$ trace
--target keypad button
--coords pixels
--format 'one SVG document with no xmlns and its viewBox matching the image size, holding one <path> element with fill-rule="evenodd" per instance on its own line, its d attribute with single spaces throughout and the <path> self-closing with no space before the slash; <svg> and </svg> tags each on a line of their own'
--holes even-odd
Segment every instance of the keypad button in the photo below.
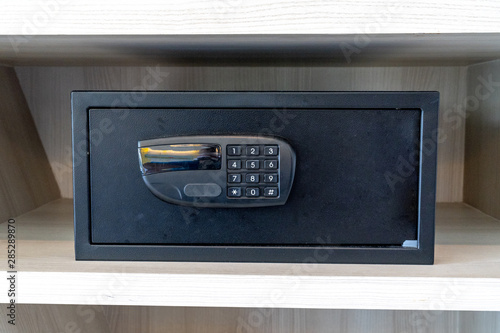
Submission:
<svg viewBox="0 0 500 333">
<path fill-rule="evenodd" d="M 247 146 L 246 149 L 246 155 L 253 156 L 258 156 L 260 154 L 259 147 L 260 146 Z"/>
<path fill-rule="evenodd" d="M 228 144 L 227 149 L 227 155 L 230 156 L 240 156 L 241 154 L 241 146 L 237 146 L 233 145 L 229 146 Z"/>
<path fill-rule="evenodd" d="M 264 169 L 277 169 L 278 167 L 278 161 L 276 160 L 265 160 L 264 163 Z"/>
<path fill-rule="evenodd" d="M 278 181 L 278 174 L 265 174 L 264 177 L 264 182 L 267 183 L 277 183 Z"/>
<path fill-rule="evenodd" d="M 247 160 L 246 163 L 246 168 L 249 169 L 259 169 L 259 160 Z"/>
<path fill-rule="evenodd" d="M 240 183 L 241 181 L 241 174 L 228 174 L 228 183 Z"/>
<path fill-rule="evenodd" d="M 228 160 L 228 169 L 241 169 L 241 160 Z"/>
<path fill-rule="evenodd" d="M 246 177 L 246 182 L 249 183 L 259 183 L 259 174 L 247 174 Z"/>
<path fill-rule="evenodd" d="M 265 146 L 264 151 L 264 155 L 269 156 L 277 156 L 278 154 L 278 146 Z"/>
<path fill-rule="evenodd" d="M 228 194 L 227 192 L 228 197 L 241 197 L 242 193 L 241 192 L 241 187 L 229 187 L 228 190 Z"/>
<path fill-rule="evenodd" d="M 277 197 L 278 195 L 278 188 L 276 187 L 266 187 L 264 190 L 264 196 L 267 197 Z"/>
<path fill-rule="evenodd" d="M 259 188 L 255 188 L 251 187 L 252 188 L 246 188 L 246 196 L 249 197 L 258 197 L 259 195 Z"/>
</svg>

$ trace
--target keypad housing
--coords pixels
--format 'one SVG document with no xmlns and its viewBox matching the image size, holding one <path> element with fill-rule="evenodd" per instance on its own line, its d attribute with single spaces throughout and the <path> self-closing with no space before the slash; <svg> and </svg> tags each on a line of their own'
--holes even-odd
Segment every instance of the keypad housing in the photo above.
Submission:
<svg viewBox="0 0 500 333">
<path fill-rule="evenodd" d="M 281 138 L 268 136 L 212 135 L 208 136 L 195 136 L 173 137 L 145 140 L 138 143 L 140 170 L 150 170 L 152 161 L 161 167 L 160 172 L 142 174 L 146 185 L 158 198 L 173 204 L 201 207 L 240 208 L 275 206 L 284 205 L 290 194 L 295 173 L 296 155 L 290 143 Z M 182 149 L 184 153 L 171 157 L 172 146 Z M 212 147 L 213 152 L 209 154 L 203 150 L 190 149 L 199 146 Z M 172 166 L 166 169 L 162 163 Z M 176 169 L 182 165 L 184 169 Z"/>
</svg>

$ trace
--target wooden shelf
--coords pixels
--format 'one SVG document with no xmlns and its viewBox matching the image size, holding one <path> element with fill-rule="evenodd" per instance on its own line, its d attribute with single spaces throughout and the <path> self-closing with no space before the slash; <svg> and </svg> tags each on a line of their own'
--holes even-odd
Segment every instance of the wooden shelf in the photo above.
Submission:
<svg viewBox="0 0 500 333">
<path fill-rule="evenodd" d="M 136 2 L 90 0 L 83 3 L 72 3 L 61 1 L 43 5 L 26 0 L 5 4 L 2 9 L 2 22 L 0 26 L 0 34 L 19 35 L 72 35 L 183 34 L 321 34 L 329 33 L 340 34 L 363 33 L 447 33 L 466 32 L 470 33 L 497 32 L 500 25 L 500 4 L 493 0 L 485 0 L 480 2 L 469 0 L 460 1 L 440 0 L 433 1 L 423 0 L 408 2 L 380 0 L 342 1 L 331 2 L 325 1 L 290 0 L 256 0 L 249 2 L 234 0 L 194 0 L 182 2 L 172 1 L 140 3 Z"/>
<path fill-rule="evenodd" d="M 213 263 L 155 262 L 98 262 L 74 260 L 72 201 L 63 198 L 16 218 L 18 257 L 18 303 L 31 304 L 80 304 L 227 307 L 319 308 L 332 309 L 388 309 L 500 311 L 500 222 L 464 204 L 438 204 L 435 266 L 379 265 Z M 4 223 L 1 227 L 1 248 L 6 249 L 6 227 Z M 6 279 L 1 279 L 0 290 L 7 290 Z M 0 303 L 7 303 L 7 294 L 1 294 Z"/>
<path fill-rule="evenodd" d="M 239 35 L 147 35 L 116 36 L 88 35 L 0 36 L 0 64 L 11 66 L 93 66 L 99 65 L 150 66 L 168 65 L 185 66 L 193 65 L 242 66 L 258 65 L 263 66 L 374 66 L 433 66 L 468 65 L 493 60 L 500 58 L 500 30 L 494 33 L 400 34 L 378 34 L 368 35 L 352 33 L 346 34 L 279 35 L 265 34 Z"/>
<path fill-rule="evenodd" d="M 35 65 L 146 65 L 199 63 L 240 65 L 252 62 L 269 65 L 287 62 L 342 66 L 376 66 L 472 64 L 500 58 L 500 3 L 493 0 L 479 2 L 471 0 L 456 1 L 442 0 L 434 1 L 422 0 L 407 2 L 381 0 L 339 1 L 278 0 L 262 1 L 214 0 L 208 1 L 196 0 L 180 2 L 175 1 L 148 3 L 88 0 L 84 3 L 52 3 L 43 5 L 25 0 L 4 6 L 0 23 L 0 64 L 12 66 Z"/>
</svg>

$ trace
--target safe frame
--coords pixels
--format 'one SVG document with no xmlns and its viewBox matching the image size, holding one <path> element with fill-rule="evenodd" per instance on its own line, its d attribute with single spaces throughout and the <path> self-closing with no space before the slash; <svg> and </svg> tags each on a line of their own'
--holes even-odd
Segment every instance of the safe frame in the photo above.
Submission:
<svg viewBox="0 0 500 333">
<path fill-rule="evenodd" d="M 71 94 L 72 106 L 74 208 L 75 247 L 75 258 L 79 260 L 181 261 L 212 262 L 248 262 L 378 264 L 434 264 L 434 232 L 436 177 L 436 151 L 430 154 L 423 153 L 423 143 L 429 140 L 437 144 L 438 134 L 438 114 L 439 92 L 236 92 L 206 91 L 202 92 L 120 91 L 76 91 Z M 420 162 L 418 166 L 419 179 L 418 200 L 418 241 L 410 246 L 392 247 L 291 246 L 226 246 L 158 245 L 96 244 L 91 242 L 90 199 L 90 171 L 89 110 L 94 108 L 105 109 L 115 109 L 222 108 L 305 109 L 417 109 L 421 111 L 420 137 Z M 87 152 L 83 157 L 77 154 L 77 150 Z"/>
</svg>

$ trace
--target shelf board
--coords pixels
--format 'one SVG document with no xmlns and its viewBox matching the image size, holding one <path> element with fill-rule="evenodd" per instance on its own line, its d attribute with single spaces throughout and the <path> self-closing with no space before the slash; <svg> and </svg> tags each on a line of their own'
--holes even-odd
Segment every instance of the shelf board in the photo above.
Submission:
<svg viewBox="0 0 500 333">
<path fill-rule="evenodd" d="M 122 65 L 131 66 L 190 65 L 241 66 L 257 65 L 266 66 L 383 66 L 466 65 L 493 60 L 500 58 L 500 29 L 494 33 L 401 34 L 403 33 L 359 35 L 352 31 L 345 34 L 306 34 L 305 30 L 300 34 L 283 34 L 279 35 L 265 34 L 230 35 L 125 35 L 110 36 L 94 35 L 20 36 L 0 35 L 0 63 L 9 66 L 69 66 Z"/>
<path fill-rule="evenodd" d="M 74 261 L 72 200 L 62 199 L 43 206 L 16 219 L 17 237 L 18 303 L 33 304 L 86 304 L 119 305 L 231 307 L 316 308 L 333 309 L 388 309 L 500 311 L 500 222 L 464 204 L 438 204 L 435 265 L 428 266 L 398 265 L 292 264 L 240 263 L 133 262 Z M 2 263 L 6 266 L 6 223 L 0 225 L 1 233 Z M 0 279 L 0 290 L 7 290 L 7 280 Z M 0 303 L 8 302 L 7 293 L 1 293 Z"/>
<path fill-rule="evenodd" d="M 256 0 L 252 1 L 218 0 L 165 1 L 149 3 L 89 0 L 83 3 L 56 2 L 43 5 L 32 1 L 23 0 L 3 5 L 0 26 L 0 64 L 11 66 L 30 65 L 150 65 L 187 63 L 219 64 L 281 64 L 300 60 L 308 64 L 349 66 L 353 65 L 374 66 L 471 64 L 500 58 L 500 2 L 493 0 L 476 1 L 420 0 L 410 2 L 379 0 L 339 1 L 279 0 Z"/>
<path fill-rule="evenodd" d="M 419 0 L 408 2 L 397 0 L 361 0 L 354 2 L 350 1 L 266 0 L 243 1 L 237 0 L 214 0 L 168 1 L 143 3 L 112 0 L 108 1 L 90 0 L 83 2 L 56 1 L 49 4 L 42 4 L 27 0 L 22 0 L 2 5 L 2 19 L 0 25 L 0 34 L 21 35 L 72 35 L 180 34 L 309 34 L 382 33 L 418 33 L 497 32 L 500 25 L 500 2 L 493 0 L 484 0 L 479 2 L 472 0 L 453 1 L 449 0 Z"/>
</svg>

